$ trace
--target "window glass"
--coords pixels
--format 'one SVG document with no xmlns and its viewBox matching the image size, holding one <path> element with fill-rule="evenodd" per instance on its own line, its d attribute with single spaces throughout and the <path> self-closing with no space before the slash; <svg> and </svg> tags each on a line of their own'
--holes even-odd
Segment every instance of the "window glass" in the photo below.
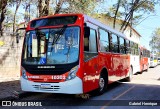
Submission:
<svg viewBox="0 0 160 109">
<path fill-rule="evenodd" d="M 90 29 L 90 33 L 89 42 L 89 51 L 92 52 L 97 52 L 97 48 L 96 35 L 96 31 L 92 29 Z"/>
<path fill-rule="evenodd" d="M 119 40 L 120 38 L 120 53 L 125 53 L 125 44 L 124 39 L 120 37 Z"/>
<path fill-rule="evenodd" d="M 118 47 L 118 37 L 114 34 L 112 34 L 112 44 L 111 49 L 112 47 L 112 52 L 118 53 L 119 52 Z"/>
<path fill-rule="evenodd" d="M 135 53 L 134 46 L 134 42 L 130 42 L 131 52 L 132 55 L 136 54 Z"/>
<path fill-rule="evenodd" d="M 134 45 L 135 55 L 139 55 L 138 44 L 135 43 Z M 144 55 L 145 55 L 145 54 L 144 53 Z"/>
<path fill-rule="evenodd" d="M 109 38 L 109 33 L 106 31 L 102 29 L 99 29 L 100 37 L 100 51 L 104 52 L 108 52 L 109 50 L 109 41 L 108 36 Z"/>
<path fill-rule="evenodd" d="M 79 39 L 80 31 L 79 27 L 67 27 L 61 36 L 59 33 L 62 29 L 63 28 L 59 28 L 41 29 L 29 31 L 26 34 L 25 40 L 24 43 L 24 51 L 22 55 L 22 62 L 23 64 L 42 65 L 64 64 L 67 64 L 72 63 L 77 61 L 79 57 Z"/>
<path fill-rule="evenodd" d="M 131 51 L 130 50 L 130 41 L 128 40 L 126 40 L 126 53 L 128 54 L 129 52 L 129 55 Z"/>
<path fill-rule="evenodd" d="M 85 50 L 84 55 L 84 61 L 86 61 L 96 56 L 97 56 L 97 39 L 96 30 L 92 29 L 90 29 L 90 36 L 85 36 L 84 39 L 84 52 Z"/>
</svg>

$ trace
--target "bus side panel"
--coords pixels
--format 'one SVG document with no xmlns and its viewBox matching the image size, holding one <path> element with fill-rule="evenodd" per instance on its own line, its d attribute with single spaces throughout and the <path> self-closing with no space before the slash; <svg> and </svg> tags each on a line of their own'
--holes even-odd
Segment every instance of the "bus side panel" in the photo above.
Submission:
<svg viewBox="0 0 160 109">
<path fill-rule="evenodd" d="M 133 74 L 134 74 L 140 71 L 140 57 L 136 55 L 130 55 L 130 64 L 133 68 Z"/>
<path fill-rule="evenodd" d="M 83 89 L 84 93 L 88 92 L 97 88 L 98 88 L 98 84 L 97 80 L 99 79 L 98 68 L 98 56 L 95 57 L 91 59 L 86 62 L 84 62 L 84 67 L 83 65 L 84 71 L 83 85 Z"/>
<path fill-rule="evenodd" d="M 116 81 L 121 79 L 121 73 L 123 70 L 123 66 L 121 60 L 122 62 L 121 55 L 116 53 L 112 53 L 112 59 L 111 57 L 112 61 L 111 59 L 112 70 L 114 75 L 112 79 L 112 81 Z"/>
<path fill-rule="evenodd" d="M 106 73 L 108 73 L 108 83 L 110 83 L 114 82 L 115 78 L 116 78 L 112 69 L 112 64 L 113 66 L 112 61 L 112 56 L 110 52 L 106 52 L 106 53 L 101 52 L 100 54 L 99 52 L 99 69 L 100 67 L 99 72 L 100 74 L 103 68 L 105 68 L 107 69 L 107 71 Z"/>
<path fill-rule="evenodd" d="M 129 74 L 130 64 L 130 56 L 126 54 L 122 54 L 124 55 L 121 55 L 121 59 L 120 57 L 122 66 L 121 75 L 121 79 L 125 78 L 129 75 L 128 72 Z"/>
</svg>

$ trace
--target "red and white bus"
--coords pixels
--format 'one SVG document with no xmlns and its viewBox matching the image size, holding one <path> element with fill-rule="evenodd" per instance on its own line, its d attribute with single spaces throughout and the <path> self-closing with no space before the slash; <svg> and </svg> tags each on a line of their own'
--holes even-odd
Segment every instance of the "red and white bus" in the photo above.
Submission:
<svg viewBox="0 0 160 109">
<path fill-rule="evenodd" d="M 140 53 L 141 51 L 140 56 L 140 73 L 142 73 L 144 71 L 148 71 L 148 69 L 150 65 L 150 51 L 148 50 L 144 47 L 140 47 Z"/>
<path fill-rule="evenodd" d="M 107 85 L 113 82 L 121 79 L 126 78 L 130 81 L 132 77 L 133 72 L 135 69 L 131 62 L 131 55 L 138 55 L 138 45 L 126 39 L 125 35 L 105 25 L 94 19 L 82 14 L 60 14 L 58 15 L 48 16 L 36 19 L 29 22 L 27 27 L 23 45 L 21 67 L 21 87 L 23 91 L 39 92 L 56 93 L 77 94 L 86 93 L 90 91 L 95 90 L 100 94 L 104 92 Z"/>
</svg>

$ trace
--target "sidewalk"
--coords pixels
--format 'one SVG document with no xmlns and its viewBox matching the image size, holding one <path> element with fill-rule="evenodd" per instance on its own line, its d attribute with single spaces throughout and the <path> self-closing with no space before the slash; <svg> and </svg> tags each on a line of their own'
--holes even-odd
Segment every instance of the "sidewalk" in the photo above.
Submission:
<svg viewBox="0 0 160 109">
<path fill-rule="evenodd" d="M 9 36 L 5 36 L 4 38 L 0 38 L 0 40 L 4 41 L 5 43 L 4 45 L 0 47 L 0 100 L 7 100 L 14 99 L 18 97 L 22 94 L 25 93 L 21 91 L 19 79 L 20 77 L 20 61 L 21 55 L 22 43 L 23 39 L 21 39 L 19 44 L 16 44 L 15 41 L 12 47 L 11 44 L 12 44 L 11 37 Z"/>
</svg>

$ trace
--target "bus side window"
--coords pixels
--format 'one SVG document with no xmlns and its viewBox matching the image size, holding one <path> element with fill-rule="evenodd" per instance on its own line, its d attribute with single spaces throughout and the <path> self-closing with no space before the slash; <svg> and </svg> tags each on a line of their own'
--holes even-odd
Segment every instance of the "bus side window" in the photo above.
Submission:
<svg viewBox="0 0 160 109">
<path fill-rule="evenodd" d="M 130 54 L 130 41 L 128 40 L 126 40 L 126 53 L 129 54 Z"/>
<path fill-rule="evenodd" d="M 92 29 L 90 29 L 90 33 L 89 42 L 89 52 L 97 53 L 98 49 L 97 51 L 97 39 L 96 30 Z"/>
<path fill-rule="evenodd" d="M 100 37 L 100 51 L 103 52 L 109 52 L 109 32 L 106 31 L 102 29 L 99 29 Z"/>
<path fill-rule="evenodd" d="M 120 48 L 120 53 L 126 54 L 125 53 L 125 44 L 124 39 L 120 37 L 120 46 L 119 44 Z"/>
<path fill-rule="evenodd" d="M 134 43 L 132 42 L 130 42 L 131 52 L 132 55 L 136 54 L 134 52 Z"/>
<path fill-rule="evenodd" d="M 117 53 L 119 52 L 118 45 L 119 45 L 118 40 L 118 39 L 117 35 L 113 34 L 112 35 L 112 39 L 111 43 L 112 41 L 111 48 L 112 52 Z"/>
<path fill-rule="evenodd" d="M 93 57 L 97 55 L 97 50 L 98 52 L 97 45 L 97 35 L 96 30 L 92 29 L 90 29 L 89 32 L 90 33 L 88 37 L 88 35 L 86 36 L 84 36 L 84 61 L 86 61 Z"/>
</svg>

